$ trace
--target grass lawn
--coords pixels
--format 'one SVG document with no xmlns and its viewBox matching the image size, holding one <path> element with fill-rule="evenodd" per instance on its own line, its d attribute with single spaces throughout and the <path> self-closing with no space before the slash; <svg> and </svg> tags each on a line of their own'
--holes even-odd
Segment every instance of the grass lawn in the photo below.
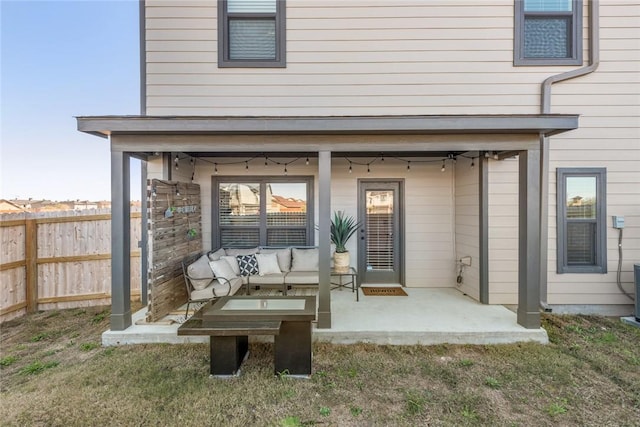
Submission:
<svg viewBox="0 0 640 427">
<path fill-rule="evenodd" d="M 551 339 L 550 345 L 526 344 L 478 346 L 440 345 L 436 346 L 314 345 L 313 378 L 304 380 L 273 375 L 272 346 L 267 343 L 250 344 L 250 355 L 239 378 L 227 380 L 211 379 L 208 375 L 208 349 L 206 345 L 144 345 L 101 348 L 100 333 L 108 328 L 108 307 L 39 312 L 4 324 L 1 330 L 0 372 L 0 425 L 92 426 L 121 425 L 277 426 L 326 425 L 344 426 L 397 425 L 611 426 L 640 426 L 640 330 L 614 319 L 600 317 L 544 315 L 544 325 Z"/>
</svg>

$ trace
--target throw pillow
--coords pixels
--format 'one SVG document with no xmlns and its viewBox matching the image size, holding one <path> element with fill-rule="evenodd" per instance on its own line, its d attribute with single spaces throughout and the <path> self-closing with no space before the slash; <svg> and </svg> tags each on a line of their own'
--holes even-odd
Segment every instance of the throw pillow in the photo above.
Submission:
<svg viewBox="0 0 640 427">
<path fill-rule="evenodd" d="M 209 260 L 206 254 L 203 255 L 194 262 L 187 267 L 187 273 L 190 279 L 192 286 L 197 290 L 201 290 L 207 287 L 214 277 L 213 272 L 209 264 Z"/>
<path fill-rule="evenodd" d="M 240 255 L 236 256 L 238 263 L 241 275 L 244 276 L 258 275 L 259 273 L 258 263 L 255 255 Z"/>
<path fill-rule="evenodd" d="M 281 271 L 279 267 L 278 262 L 277 256 L 274 252 L 270 254 L 256 254 L 255 256 L 257 260 L 259 272 L 260 277 L 266 274 L 281 274 Z"/>
<path fill-rule="evenodd" d="M 231 248 L 225 250 L 227 256 L 251 255 L 253 255 L 259 252 L 259 247 L 254 247 L 256 248 L 242 249 Z"/>
<path fill-rule="evenodd" d="M 218 278 L 224 278 L 229 280 L 233 279 L 237 277 L 232 268 L 226 260 L 220 259 L 221 260 L 211 261 L 209 263 L 214 274 Z"/>
<path fill-rule="evenodd" d="M 217 251 L 209 253 L 208 256 L 211 262 L 212 261 L 216 261 L 220 259 L 221 257 L 226 255 L 225 249 L 221 248 L 217 250 Z"/>
<path fill-rule="evenodd" d="M 266 254 L 275 253 L 277 256 L 278 264 L 281 272 L 286 272 L 290 271 L 291 267 L 291 248 L 279 249 L 262 249 L 261 247 L 260 254 Z"/>
<path fill-rule="evenodd" d="M 241 274 L 240 271 L 237 258 L 234 256 L 222 256 L 221 259 L 227 261 L 227 262 L 231 267 L 236 276 L 238 276 Z"/>
<path fill-rule="evenodd" d="M 292 248 L 292 264 L 291 271 L 319 271 L 319 252 L 317 248 L 309 249 L 302 249 Z"/>
</svg>

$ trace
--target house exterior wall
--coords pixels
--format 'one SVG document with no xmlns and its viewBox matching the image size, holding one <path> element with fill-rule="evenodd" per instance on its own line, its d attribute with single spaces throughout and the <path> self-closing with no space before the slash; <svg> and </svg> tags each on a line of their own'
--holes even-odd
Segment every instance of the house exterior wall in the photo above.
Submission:
<svg viewBox="0 0 640 427">
<path fill-rule="evenodd" d="M 405 183 L 404 217 L 407 230 L 412 230 L 405 237 L 406 287 L 455 287 L 455 257 L 454 246 L 455 226 L 454 219 L 453 168 L 449 167 L 445 172 L 441 172 L 441 162 L 419 163 L 420 159 L 412 159 L 411 171 L 407 171 L 405 163 L 389 159 L 383 164 L 377 163 L 371 166 L 371 173 L 366 173 L 366 166 L 353 165 L 353 173 L 348 173 L 348 160 L 337 158 L 332 160 L 332 210 L 344 210 L 347 215 L 357 216 L 358 179 L 402 179 Z M 265 168 L 262 157 L 249 162 L 249 173 L 245 169 L 244 163 L 224 166 L 225 162 L 242 161 L 246 158 L 206 158 L 209 162 L 196 160 L 196 171 L 193 181 L 200 185 L 202 201 L 202 229 L 203 249 L 214 249 L 211 239 L 212 193 L 213 162 L 218 162 L 219 176 L 283 176 L 283 167 L 274 165 Z M 288 166 L 288 176 L 314 176 L 314 188 L 315 223 L 318 223 L 318 189 L 317 160 L 312 158 L 308 166 L 303 159 Z M 191 181 L 190 160 L 184 159 L 180 163 L 176 180 Z M 352 253 L 351 260 L 352 266 L 357 267 L 357 239 L 351 238 L 346 248 Z M 156 174 L 162 169 L 160 157 L 149 160 L 149 172 Z M 315 242 L 319 238 L 316 231 Z M 189 169 L 188 178 L 185 172 Z"/>
<path fill-rule="evenodd" d="M 287 67 L 273 69 L 217 68 L 217 2 L 148 0 L 146 9 L 147 115 L 210 115 L 357 115 L 537 113 L 539 109 L 539 86 L 546 76 L 565 71 L 568 67 L 513 67 L 513 0 L 492 0 L 484 2 L 439 0 L 357 1 L 287 0 Z"/>
<path fill-rule="evenodd" d="M 480 262 L 480 249 L 479 245 L 480 231 L 479 198 L 479 176 L 478 159 L 474 159 L 474 168 L 471 167 L 472 159 L 461 158 L 456 161 L 455 168 L 454 190 L 455 212 L 455 260 L 459 260 L 464 257 L 471 257 L 471 266 L 463 266 L 460 273 L 462 277 L 462 283 L 456 285 L 463 292 L 479 301 L 480 297 L 480 274 L 479 270 Z"/>
<path fill-rule="evenodd" d="M 540 112 L 540 85 L 545 78 L 577 67 L 513 66 L 514 6 L 513 0 L 492 0 L 480 3 L 470 0 L 400 0 L 392 2 L 375 0 L 343 1 L 287 0 L 287 67 L 270 69 L 217 68 L 217 14 L 215 1 L 146 0 L 146 102 L 148 115 L 280 116 L 293 115 L 333 116 L 352 115 L 533 114 Z M 552 86 L 551 113 L 581 114 L 579 129 L 550 138 L 548 244 L 548 302 L 552 304 L 621 304 L 630 302 L 616 289 L 617 233 L 611 226 L 610 215 L 624 215 L 627 225 L 624 231 L 622 281 L 627 290 L 632 291 L 633 263 L 640 262 L 640 33 L 640 0 L 608 0 L 600 2 L 600 65 L 595 73 Z M 562 167 L 603 167 L 607 169 L 607 274 L 556 274 L 556 169 Z M 518 235 L 517 208 L 517 161 L 489 161 L 489 303 L 517 304 Z M 450 215 L 450 228 L 458 231 L 456 240 L 449 238 L 442 253 L 450 253 L 449 266 L 466 250 L 475 250 L 469 243 L 473 236 L 461 234 L 470 218 L 459 214 L 472 190 L 466 176 L 459 171 L 448 185 L 457 202 L 438 206 L 433 215 Z M 336 207 L 354 211 L 355 175 L 343 177 L 336 163 L 332 190 Z M 407 249 L 433 245 L 437 236 L 429 234 L 431 220 L 407 207 L 407 230 L 414 222 L 425 229 L 419 240 L 407 232 Z M 407 201 L 416 190 L 424 200 L 445 196 L 441 178 L 435 181 L 417 181 L 413 172 L 406 179 Z M 412 267 L 417 258 L 407 265 L 407 285 L 420 286 L 417 278 L 423 267 Z M 455 284 L 455 267 L 450 272 L 430 270 L 429 277 Z M 584 58 L 589 58 L 587 25 L 589 17 L 588 0 L 584 1 Z M 474 279 L 474 266 L 466 271 L 465 281 Z M 208 194 L 209 179 L 201 182 L 203 194 Z"/>
</svg>

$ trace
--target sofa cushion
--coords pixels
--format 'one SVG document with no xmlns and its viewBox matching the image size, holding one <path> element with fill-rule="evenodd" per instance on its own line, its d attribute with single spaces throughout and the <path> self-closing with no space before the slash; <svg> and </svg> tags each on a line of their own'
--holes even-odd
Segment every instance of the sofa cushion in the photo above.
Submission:
<svg viewBox="0 0 640 427">
<path fill-rule="evenodd" d="M 259 275 L 258 263 L 255 255 L 240 255 L 236 256 L 240 270 L 240 274 L 243 276 Z"/>
<path fill-rule="evenodd" d="M 226 255 L 226 251 L 222 248 L 221 248 L 214 252 L 210 252 L 208 255 L 210 261 L 216 261 L 220 259 L 221 257 Z"/>
<path fill-rule="evenodd" d="M 275 249 L 261 248 L 259 254 L 266 254 L 275 253 L 277 257 L 279 267 L 282 272 L 286 272 L 290 271 L 291 267 L 291 248 Z"/>
<path fill-rule="evenodd" d="M 222 259 L 215 261 L 210 261 L 210 265 L 215 277 L 220 278 L 225 278 L 229 280 L 237 277 L 234 271 L 227 261 L 227 260 Z"/>
<path fill-rule="evenodd" d="M 227 256 L 251 255 L 254 255 L 259 252 L 259 247 L 254 247 L 256 248 L 242 249 L 234 248 L 230 248 L 225 250 Z"/>
<path fill-rule="evenodd" d="M 199 290 L 204 289 L 211 282 L 214 277 L 213 272 L 209 264 L 209 259 L 206 254 L 203 255 L 194 262 L 187 267 L 187 273 L 190 279 L 190 281 L 195 290 Z"/>
<path fill-rule="evenodd" d="M 242 280 L 239 278 L 234 278 L 228 282 L 224 280 L 216 280 L 210 285 L 205 288 L 206 289 L 192 291 L 191 296 L 192 300 L 209 299 L 229 295 L 234 295 L 242 285 Z"/>
<path fill-rule="evenodd" d="M 263 276 L 267 274 L 277 274 L 281 273 L 278 262 L 276 253 L 264 254 L 265 253 L 260 253 L 255 255 L 256 259 L 258 263 L 259 275 Z"/>
<path fill-rule="evenodd" d="M 236 276 L 240 276 L 240 270 L 236 256 L 222 256 L 221 259 L 227 261 L 228 263 L 232 268 Z"/>
<path fill-rule="evenodd" d="M 311 284 L 318 285 L 319 281 L 319 275 L 317 271 L 314 272 L 310 271 L 305 271 L 295 272 L 293 271 L 286 274 L 284 284 Z"/>
<path fill-rule="evenodd" d="M 309 249 L 304 249 L 292 248 L 292 261 L 291 272 L 308 271 L 319 271 L 319 252 L 317 248 Z"/>
<path fill-rule="evenodd" d="M 280 273 L 278 274 L 272 274 L 252 276 L 247 276 L 249 285 L 282 285 L 285 281 L 285 273 Z"/>
</svg>

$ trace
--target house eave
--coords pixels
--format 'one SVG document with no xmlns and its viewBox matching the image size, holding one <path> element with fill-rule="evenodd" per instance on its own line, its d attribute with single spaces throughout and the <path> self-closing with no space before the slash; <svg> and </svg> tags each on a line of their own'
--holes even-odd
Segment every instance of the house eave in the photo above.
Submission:
<svg viewBox="0 0 640 427">
<path fill-rule="evenodd" d="M 77 125 L 79 131 L 103 137 L 111 135 L 186 135 L 190 134 L 209 135 L 396 135 L 481 134 L 540 134 L 548 136 L 569 131 L 578 128 L 578 115 L 562 114 L 537 114 L 533 115 L 445 115 L 423 116 L 356 116 L 322 117 L 291 116 L 283 117 L 224 117 L 202 116 L 85 116 L 77 117 Z"/>
</svg>

